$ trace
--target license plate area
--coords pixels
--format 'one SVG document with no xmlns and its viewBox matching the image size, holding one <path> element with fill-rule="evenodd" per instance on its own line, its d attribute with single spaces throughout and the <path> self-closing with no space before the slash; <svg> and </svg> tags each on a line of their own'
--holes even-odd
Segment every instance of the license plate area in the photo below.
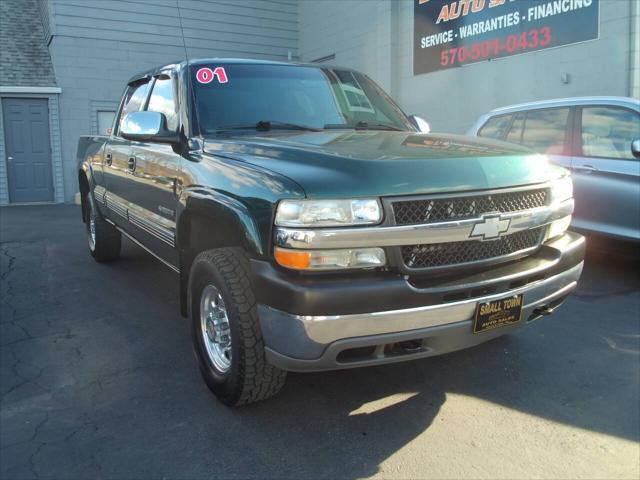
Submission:
<svg viewBox="0 0 640 480">
<path fill-rule="evenodd" d="M 473 327 L 473 333 L 479 333 L 507 326 L 516 323 L 520 320 L 523 303 L 523 295 L 521 294 L 481 303 L 477 304 Z"/>
</svg>

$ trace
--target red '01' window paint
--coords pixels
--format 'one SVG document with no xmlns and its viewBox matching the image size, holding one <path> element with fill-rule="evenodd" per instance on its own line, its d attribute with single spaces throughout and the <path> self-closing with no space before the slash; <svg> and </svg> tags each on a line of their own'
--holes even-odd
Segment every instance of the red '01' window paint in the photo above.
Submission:
<svg viewBox="0 0 640 480">
<path fill-rule="evenodd" d="M 228 83 L 228 78 L 224 67 L 217 67 L 213 70 L 207 67 L 203 67 L 198 70 L 196 74 L 196 78 L 198 82 L 203 84 L 207 84 L 212 82 L 214 78 L 217 78 L 218 83 Z"/>
</svg>

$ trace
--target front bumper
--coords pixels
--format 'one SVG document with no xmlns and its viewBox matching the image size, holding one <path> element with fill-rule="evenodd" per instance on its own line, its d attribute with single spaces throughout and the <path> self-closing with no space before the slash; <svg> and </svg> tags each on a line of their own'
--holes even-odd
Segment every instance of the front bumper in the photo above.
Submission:
<svg viewBox="0 0 640 480">
<path fill-rule="evenodd" d="M 553 311 L 576 286 L 582 270 L 586 242 L 582 236 L 570 232 L 542 246 L 536 254 L 521 260 L 495 266 L 490 269 L 465 273 L 458 272 L 455 277 L 441 277 L 415 280 L 405 276 L 321 277 L 293 276 L 275 269 L 266 262 L 254 261 L 252 265 L 259 304 L 259 315 L 268 361 L 283 369 L 293 371 L 313 371 L 339 369 L 394 362 L 436 355 L 469 347 L 499 336 Z M 477 334 L 472 334 L 472 322 L 477 303 L 523 293 L 524 305 L 520 322 L 512 326 Z"/>
</svg>

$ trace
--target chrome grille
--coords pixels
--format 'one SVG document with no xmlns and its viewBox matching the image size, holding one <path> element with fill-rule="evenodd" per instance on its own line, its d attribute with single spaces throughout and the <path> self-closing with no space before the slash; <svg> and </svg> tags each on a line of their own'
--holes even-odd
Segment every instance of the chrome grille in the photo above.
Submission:
<svg viewBox="0 0 640 480">
<path fill-rule="evenodd" d="M 539 227 L 533 229 L 522 231 L 491 241 L 480 241 L 472 240 L 460 242 L 443 243 L 405 246 L 401 248 L 402 260 L 409 269 L 419 269 L 450 266 L 472 262 L 476 262 L 509 255 L 538 246 L 546 227 Z"/>
<path fill-rule="evenodd" d="M 394 201 L 392 205 L 396 225 L 406 225 L 421 224 L 478 217 L 485 213 L 498 212 L 502 213 L 526 210 L 544 206 L 547 204 L 548 188 L 501 193 L 488 195 L 468 196 L 449 198 L 410 200 Z"/>
</svg>

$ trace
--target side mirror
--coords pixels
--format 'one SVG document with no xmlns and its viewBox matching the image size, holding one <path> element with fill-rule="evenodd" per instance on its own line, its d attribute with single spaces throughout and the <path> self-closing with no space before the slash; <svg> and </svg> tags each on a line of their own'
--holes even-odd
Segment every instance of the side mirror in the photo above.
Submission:
<svg viewBox="0 0 640 480">
<path fill-rule="evenodd" d="M 120 129 L 120 133 L 123 138 L 136 141 L 149 141 L 165 143 L 175 143 L 179 142 L 179 135 L 175 132 L 168 131 L 166 127 L 166 118 L 164 114 L 158 112 L 146 111 L 132 112 L 126 115 L 123 120 Z"/>
<path fill-rule="evenodd" d="M 640 139 L 636 139 L 632 141 L 631 146 L 631 151 L 635 158 L 640 158 Z"/>
<path fill-rule="evenodd" d="M 416 115 L 411 115 L 410 114 L 409 119 L 414 126 L 416 127 L 419 132 L 424 133 L 429 133 L 431 129 L 430 130 L 430 126 L 428 122 L 422 118 Z"/>
</svg>

